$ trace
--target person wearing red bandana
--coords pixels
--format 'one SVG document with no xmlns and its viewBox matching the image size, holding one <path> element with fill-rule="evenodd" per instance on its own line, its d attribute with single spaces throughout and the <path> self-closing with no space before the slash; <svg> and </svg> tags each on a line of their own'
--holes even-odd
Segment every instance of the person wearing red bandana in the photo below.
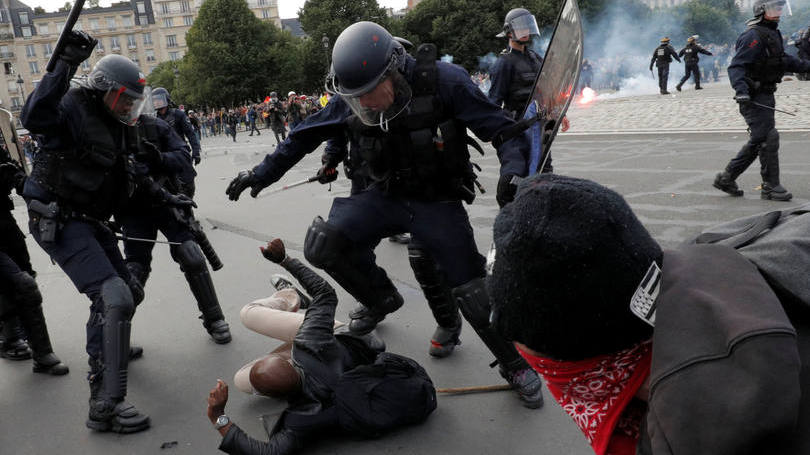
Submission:
<svg viewBox="0 0 810 455">
<path fill-rule="evenodd" d="M 550 174 L 538 174 L 521 183 L 515 201 L 503 209 L 495 221 L 496 258 L 488 285 L 493 304 L 492 322 L 506 338 L 514 341 L 522 357 L 545 378 L 552 396 L 575 422 L 597 455 L 810 453 L 810 439 L 799 430 L 810 421 L 810 382 L 810 361 L 810 333 L 807 315 L 780 299 L 752 262 L 732 248 L 719 245 L 684 245 L 665 252 L 652 238 L 620 195 L 591 181 Z"/>
</svg>

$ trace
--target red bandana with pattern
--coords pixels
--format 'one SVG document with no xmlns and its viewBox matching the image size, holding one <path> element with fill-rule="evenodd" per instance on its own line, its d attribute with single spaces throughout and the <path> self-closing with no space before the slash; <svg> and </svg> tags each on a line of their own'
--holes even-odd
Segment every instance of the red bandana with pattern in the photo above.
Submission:
<svg viewBox="0 0 810 455">
<path fill-rule="evenodd" d="M 518 348 L 521 354 L 535 370 L 546 379 L 548 388 L 556 400 L 581 429 L 597 455 L 634 455 L 645 406 L 632 399 L 648 376 L 652 357 L 652 341 L 647 341 L 620 352 L 578 361 L 558 361 L 529 354 Z"/>
</svg>

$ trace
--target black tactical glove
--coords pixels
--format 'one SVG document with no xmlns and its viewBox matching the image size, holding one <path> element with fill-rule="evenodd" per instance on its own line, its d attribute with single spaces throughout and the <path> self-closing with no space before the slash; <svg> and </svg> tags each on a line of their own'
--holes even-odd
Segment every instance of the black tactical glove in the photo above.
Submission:
<svg viewBox="0 0 810 455">
<path fill-rule="evenodd" d="M 322 184 L 326 184 L 335 181 L 338 177 L 338 172 L 336 168 L 332 167 L 326 167 L 329 165 L 325 164 L 318 171 L 316 175 L 318 177 L 317 181 Z"/>
<path fill-rule="evenodd" d="M 228 195 L 229 199 L 234 201 L 238 200 L 241 193 L 250 186 L 251 190 L 250 195 L 255 198 L 263 188 L 267 186 L 257 178 L 252 170 L 242 170 L 230 183 L 226 190 L 226 195 Z"/>
<path fill-rule="evenodd" d="M 93 50 L 97 43 L 97 40 L 86 33 L 81 31 L 74 30 L 66 35 L 65 46 L 58 57 L 72 66 L 77 66 L 90 57 Z"/>
<path fill-rule="evenodd" d="M 743 105 L 747 104 L 751 102 L 751 98 L 750 95 L 746 94 L 739 94 L 734 96 L 734 100 L 741 105 Z"/>
<path fill-rule="evenodd" d="M 517 185 L 512 183 L 513 178 L 518 177 L 514 174 L 503 174 L 500 178 L 498 182 L 496 196 L 496 200 L 502 209 L 507 204 L 513 201 L 517 190 Z"/>
<path fill-rule="evenodd" d="M 191 157 L 194 165 L 195 166 L 199 165 L 201 162 L 201 156 L 199 155 L 195 155 Z"/>
<path fill-rule="evenodd" d="M 152 170 L 159 170 L 163 164 L 163 158 L 161 150 L 153 143 L 146 141 L 141 141 L 142 147 L 140 147 L 135 155 L 137 161 L 147 165 Z"/>
<path fill-rule="evenodd" d="M 183 207 L 190 206 L 196 208 L 197 206 L 193 200 L 187 196 L 183 194 L 175 194 L 167 193 L 165 199 L 165 203 L 170 206 Z"/>
</svg>

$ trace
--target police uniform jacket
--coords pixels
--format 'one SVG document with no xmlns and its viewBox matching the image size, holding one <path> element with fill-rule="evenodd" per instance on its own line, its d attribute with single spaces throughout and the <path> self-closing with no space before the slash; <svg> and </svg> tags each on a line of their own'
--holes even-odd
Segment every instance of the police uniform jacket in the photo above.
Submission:
<svg viewBox="0 0 810 455">
<path fill-rule="evenodd" d="M 362 149 L 357 137 L 349 134 L 354 116 L 348 105 L 339 95 L 334 95 L 324 109 L 308 117 L 292 131 L 286 139 L 254 169 L 256 177 L 268 185 L 277 181 L 305 155 L 316 149 L 323 142 L 333 138 L 337 147 L 348 143 L 350 152 Z M 490 102 L 470 78 L 469 74 L 461 67 L 448 63 L 436 61 L 437 76 L 434 100 L 437 108 L 449 119 L 460 124 L 466 132 L 467 127 L 482 140 L 491 141 L 514 125 L 514 120 L 507 116 L 501 108 Z M 501 174 L 527 175 L 527 159 L 529 148 L 524 135 L 519 134 L 514 138 L 498 145 L 498 156 L 501 163 Z M 405 70 L 405 77 L 410 84 L 414 76 L 415 59 L 408 57 Z M 376 134 L 385 140 L 386 134 L 376 126 L 365 129 L 378 130 Z M 408 115 L 406 111 L 393 120 L 392 125 Z M 436 157 L 429 155 L 423 157 L 426 162 Z M 415 109 L 412 102 L 408 109 Z"/>
<path fill-rule="evenodd" d="M 527 47 L 522 51 L 509 47 L 508 51 L 501 54 L 492 71 L 489 99 L 498 106 L 504 105 L 504 109 L 517 115 L 521 114 L 532 94 L 536 78 L 542 66 L 543 58 L 538 54 Z"/>
<path fill-rule="evenodd" d="M 677 53 L 671 45 L 667 44 L 666 45 L 662 44 L 657 47 L 654 52 L 651 59 L 650 64 L 650 68 L 652 68 L 654 62 L 657 67 L 667 66 L 671 63 L 673 58 L 679 62 L 681 61 Z"/>
</svg>

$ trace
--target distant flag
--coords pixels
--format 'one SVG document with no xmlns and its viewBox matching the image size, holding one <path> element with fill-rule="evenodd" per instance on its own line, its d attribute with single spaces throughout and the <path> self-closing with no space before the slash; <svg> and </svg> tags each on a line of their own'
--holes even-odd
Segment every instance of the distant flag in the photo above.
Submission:
<svg viewBox="0 0 810 455">
<path fill-rule="evenodd" d="M 264 103 L 269 103 L 271 101 L 271 97 L 269 96 L 268 96 L 264 99 Z"/>
</svg>

